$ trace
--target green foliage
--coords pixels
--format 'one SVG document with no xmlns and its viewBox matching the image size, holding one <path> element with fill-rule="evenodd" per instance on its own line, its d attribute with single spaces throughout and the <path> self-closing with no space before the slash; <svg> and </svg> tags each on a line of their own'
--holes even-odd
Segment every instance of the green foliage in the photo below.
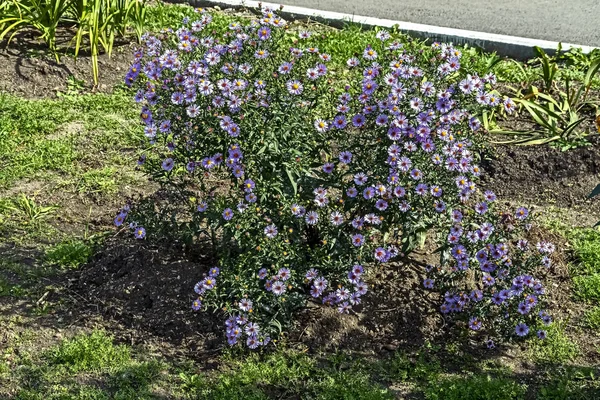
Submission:
<svg viewBox="0 0 600 400">
<path fill-rule="evenodd" d="M 283 351 L 262 357 L 252 355 L 242 361 L 235 359 L 227 360 L 228 370 L 206 376 L 181 374 L 182 388 L 190 390 L 189 394 L 204 399 L 214 399 L 231 400 L 240 398 L 249 399 L 267 399 L 284 394 L 288 397 L 294 395 L 304 399 L 326 400 L 341 399 L 365 399 L 369 400 L 394 398 L 389 391 L 373 382 L 368 371 L 355 364 L 348 364 L 349 368 L 341 370 L 334 365 L 319 366 L 312 357 L 298 352 Z"/>
<path fill-rule="evenodd" d="M 56 53 L 56 31 L 58 26 L 66 12 L 69 6 L 69 0 L 8 0 L 0 6 L 0 41 L 10 34 L 8 41 L 10 42 L 19 30 L 32 27 L 40 32 L 42 38 L 46 43 L 51 51 Z"/>
<path fill-rule="evenodd" d="M 75 268 L 87 262 L 92 253 L 92 248 L 86 241 L 71 239 L 73 240 L 67 240 L 49 248 L 46 252 L 45 257 L 45 261 L 51 264 L 56 265 L 73 268 Z"/>
<path fill-rule="evenodd" d="M 491 131 L 492 134 L 509 135 L 515 136 L 517 138 L 501 142 L 507 144 L 536 145 L 556 142 L 562 144 L 575 142 L 584 140 L 591 133 L 589 130 L 584 132 L 579 129 L 580 125 L 589 119 L 586 112 L 590 108 L 592 103 L 579 98 L 577 94 L 570 91 L 567 83 L 567 92 L 560 92 L 557 98 L 547 94 L 538 92 L 536 87 L 532 86 L 532 93 L 522 98 L 515 98 L 514 101 L 521 106 L 531 119 L 539 126 L 542 130 L 517 131 L 495 130 Z"/>
<path fill-rule="evenodd" d="M 595 273 L 591 275 L 579 276 L 574 277 L 573 281 L 574 283 L 574 292 L 575 296 L 584 301 L 600 301 L 600 273 Z"/>
<path fill-rule="evenodd" d="M 161 372 L 165 366 L 161 363 L 157 361 L 147 361 L 145 362 L 132 362 L 118 368 L 112 375 L 108 383 L 114 393 L 114 398 L 121 400 L 134 400 L 142 398 L 153 398 L 152 384 L 157 381 Z"/>
<path fill-rule="evenodd" d="M 572 360 L 580 354 L 579 346 L 568 337 L 565 332 L 565 325 L 557 322 L 556 322 L 547 327 L 547 338 L 543 340 L 530 340 L 528 351 L 531 359 L 540 364 L 561 364 Z"/>
<path fill-rule="evenodd" d="M 559 69 L 557 62 L 555 57 L 549 56 L 545 53 L 543 49 L 535 45 L 534 49 L 538 57 L 537 61 L 540 64 L 542 72 L 540 75 L 544 84 L 544 92 L 549 93 L 553 90 L 554 85 Z M 556 52 L 560 54 L 561 50 L 561 44 Z"/>
<path fill-rule="evenodd" d="M 600 331 L 600 306 L 596 306 L 585 312 L 584 319 L 584 325 L 589 328 L 598 331 Z"/>
<path fill-rule="evenodd" d="M 575 269 L 576 274 L 573 278 L 574 295 L 581 300 L 586 301 L 595 301 L 600 300 L 600 232 L 596 229 L 592 228 L 590 229 L 579 229 L 573 230 L 569 236 L 577 262 Z"/>
<path fill-rule="evenodd" d="M 560 367 L 553 372 L 550 377 L 550 382 L 544 385 L 537 390 L 537 400 L 561 400 L 565 399 L 574 400 L 595 400 L 600 398 L 600 381 L 597 376 L 598 372 L 596 368 L 588 367 L 568 367 L 566 368 Z"/>
<path fill-rule="evenodd" d="M 126 36 L 129 28 L 133 28 L 139 41 L 144 29 L 146 14 L 146 0 L 9 0 L 0 6 L 0 40 L 10 34 L 9 41 L 22 29 L 33 28 L 40 32 L 42 38 L 58 59 L 59 52 L 56 43 L 57 28 L 62 24 L 75 25 L 76 33 L 73 39 L 75 43 L 74 52 L 76 58 L 82 46 L 87 44 L 91 52 L 94 83 L 98 84 L 98 56 L 100 52 L 100 46 L 110 56 L 116 38 Z"/>
<path fill-rule="evenodd" d="M 51 217 L 58 207 L 53 206 L 41 206 L 36 202 L 34 198 L 29 197 L 22 193 L 10 203 L 3 203 L 2 208 L 6 211 L 11 211 L 23 224 L 37 226 L 45 220 Z"/>
<path fill-rule="evenodd" d="M 593 126 L 593 117 L 597 112 L 599 102 L 595 99 L 589 99 L 590 90 L 594 79 L 600 69 L 600 57 L 591 61 L 584 74 L 583 81 L 574 85 L 568 78 L 564 82 L 565 90 L 560 90 L 555 94 L 551 93 L 558 69 L 555 59 L 547 56 L 542 50 L 538 49 L 541 54 L 544 88 L 544 92 L 540 92 L 535 86 L 530 86 L 530 93 L 523 96 L 519 90 L 514 100 L 526 114 L 537 125 L 538 129 L 523 131 L 509 131 L 501 129 L 493 129 L 490 133 L 494 134 L 514 136 L 515 138 L 499 142 L 524 145 L 557 144 L 565 150 L 581 145 L 587 145 L 586 137 L 595 133 L 589 128 L 583 130 L 579 128 L 587 123 Z"/>
<path fill-rule="evenodd" d="M 502 377 L 495 378 L 488 375 L 471 375 L 469 376 L 458 376 L 447 378 L 437 382 L 432 382 L 425 388 L 425 398 L 429 400 L 515 400 L 525 398 L 526 386 L 518 383 L 511 379 Z"/>
<path fill-rule="evenodd" d="M 10 296 L 19 297 L 25 294 L 25 290 L 18 284 L 14 284 L 10 282 L 0 275 L 0 297 L 5 296 Z"/>
<path fill-rule="evenodd" d="M 582 273 L 589 274 L 600 272 L 600 231 L 596 229 L 574 229 L 569 235 L 569 239 L 572 246 L 574 254 L 579 264 L 577 270 Z"/>
<path fill-rule="evenodd" d="M 178 4 L 168 4 L 158 0 L 155 5 L 147 8 L 146 15 L 146 28 L 150 31 L 156 32 L 166 28 L 180 25 L 184 17 L 192 18 L 197 15 L 192 7 Z"/>
<path fill-rule="evenodd" d="M 128 348 L 123 345 L 114 345 L 112 337 L 108 336 L 104 331 L 95 330 L 88 334 L 82 334 L 71 339 L 63 341 L 59 346 L 49 351 L 47 355 L 51 363 L 64 366 L 69 370 L 73 372 L 86 371 L 90 372 L 110 370 L 118 367 L 130 359 L 130 353 Z"/>
<path fill-rule="evenodd" d="M 6 186 L 17 180 L 31 176 L 40 170 L 55 169 L 61 171 L 68 171 L 71 167 L 76 154 L 73 148 L 73 143 L 69 139 L 60 137 L 48 139 L 47 136 L 56 132 L 59 125 L 73 117 L 66 105 L 47 100 L 33 101 L 19 99 L 9 95 L 0 94 L 0 154 L 3 158 L 0 162 L 0 186 Z"/>
<path fill-rule="evenodd" d="M 395 353 L 389 360 L 385 360 L 378 364 L 378 374 L 384 379 L 394 382 L 411 380 L 426 381 L 436 380 L 441 370 L 440 362 L 436 358 L 432 357 L 425 352 L 418 352 L 416 360 L 411 360 L 407 355 L 400 353 Z"/>
<path fill-rule="evenodd" d="M 225 310 L 232 319 L 239 312 L 261 327 L 259 336 L 248 335 L 248 346 L 263 345 L 289 327 L 294 313 L 307 304 L 308 292 L 344 313 L 367 289 L 360 280 L 364 266 L 405 255 L 424 244 L 427 232 L 435 227 L 441 267 L 430 271 L 437 290 L 467 294 L 473 290 L 472 284 L 455 282 L 466 277 L 453 263 L 466 263 L 463 254 L 482 250 L 473 240 L 464 249 L 445 233 L 462 220 L 462 211 L 475 205 L 476 179 L 479 175 L 478 158 L 464 161 L 463 169 L 444 167 L 443 157 L 430 152 L 456 142 L 457 153 L 470 146 L 475 153 L 480 143 L 478 115 L 490 105 L 503 100 L 493 91 L 493 77 L 478 80 L 478 86 L 487 93 L 483 101 L 469 87 L 468 71 L 460 69 L 461 50 L 440 43 L 427 47 L 396 32 L 347 30 L 327 34 L 289 33 L 294 28 L 280 29 L 287 22 L 263 9 L 268 24 L 257 29 L 258 21 L 233 24 L 219 40 L 228 40 L 232 34 L 250 39 L 236 42 L 228 54 L 193 46 L 172 34 L 146 37 L 144 50 L 127 73 L 126 82 L 137 89 L 136 98 L 144 103 L 140 116 L 150 145 L 143 145 L 142 169 L 164 188 L 170 200 L 145 207 L 132 202 L 118 212 L 117 227 L 126 219 L 138 239 L 182 240 L 192 247 L 197 239 L 212 241 L 219 267 L 194 288 L 199 297 L 192 304 L 193 309 Z M 517 243 L 516 236 L 522 233 L 528 213 L 524 208 L 506 233 L 503 226 L 509 217 L 488 209 L 486 202 L 465 226 L 488 224 L 501 227 L 483 233 L 503 243 Z M 203 84 L 192 105 L 183 102 L 181 88 L 176 85 L 180 68 L 212 75 Z M 521 251 L 512 259 L 503 284 L 537 264 L 550 249 Z M 210 14 L 201 14 L 184 22 L 183 29 L 193 28 L 200 43 L 214 43 Z M 181 65 L 160 70 L 160 78 L 169 82 L 157 85 L 154 56 L 171 47 Z M 416 134 L 408 127 L 410 117 L 449 124 L 435 132 L 424 124 Z M 490 313 L 506 335 L 515 334 L 498 308 L 488 308 L 480 314 Z M 229 342 L 244 342 L 239 327 L 230 327 Z M 400 156 L 403 135 L 416 140 L 403 145 L 413 153 L 410 158 Z M 455 101 L 435 100 L 434 91 L 457 97 Z M 200 70 L 197 61 L 199 55 L 212 59 Z M 454 221 L 452 211 L 461 209 L 461 217 Z M 327 66 L 334 56 L 338 61 L 335 69 Z M 495 286 L 486 290 L 487 297 L 500 289 Z M 492 68 L 497 59 L 490 59 L 486 68 Z M 361 37 L 351 43 L 345 35 Z M 477 269 L 475 280 L 485 279 Z M 426 93 L 411 104 L 411 97 Z M 368 66 L 374 60 L 383 68 Z M 357 53 L 362 58 L 343 59 Z M 449 89 L 462 84 L 460 91 Z M 519 304 L 514 297 L 511 308 Z"/>
<path fill-rule="evenodd" d="M 22 179 L 33 179 L 53 173 L 57 173 L 82 193 L 114 193 L 119 182 L 123 180 L 124 174 L 117 167 L 124 164 L 131 165 L 130 160 L 123 156 L 124 150 L 138 144 L 142 134 L 136 123 L 130 122 L 138 112 L 132 105 L 131 100 L 120 93 L 110 95 L 100 94 L 88 95 L 66 94 L 60 101 L 44 100 L 25 100 L 6 94 L 0 94 L 0 187 L 5 188 Z"/>
<path fill-rule="evenodd" d="M 120 176 L 119 173 L 114 167 L 105 167 L 100 169 L 94 169 L 83 173 L 76 185 L 79 192 L 88 194 L 95 193 L 115 193 L 118 189 L 116 177 Z"/>
</svg>

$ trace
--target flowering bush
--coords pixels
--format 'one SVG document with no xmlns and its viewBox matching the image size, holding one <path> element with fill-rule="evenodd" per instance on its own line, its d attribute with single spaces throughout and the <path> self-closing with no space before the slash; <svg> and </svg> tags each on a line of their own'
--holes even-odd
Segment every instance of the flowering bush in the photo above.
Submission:
<svg viewBox="0 0 600 400">
<path fill-rule="evenodd" d="M 158 182 L 179 195 L 182 213 L 171 217 L 193 236 L 210 234 L 220 261 L 194 288 L 199 297 L 193 302 L 192 309 L 212 308 L 227 311 L 226 331 L 229 344 L 244 341 L 251 349 L 266 344 L 289 324 L 295 311 L 313 297 L 345 314 L 369 291 L 364 278 L 369 265 L 404 256 L 429 237 L 439 245 L 440 266 L 429 268 L 424 287 L 445 292 L 442 312 L 463 312 L 473 330 L 491 329 L 504 334 L 510 325 L 517 336 L 525 336 L 543 294 L 542 285 L 528 274 L 550 259 L 551 245 L 541 244 L 536 252 L 517 236 L 528 225 L 528 211 L 522 208 L 513 216 L 493 212 L 494 193 L 477 191 L 475 182 L 480 173 L 476 162 L 479 122 L 476 116 L 485 108 L 503 106 L 509 112 L 513 106 L 509 99 L 502 101 L 493 90 L 494 78 L 466 74 L 460 67 L 460 51 L 452 46 L 436 44 L 425 50 L 400 42 L 383 30 L 364 53 L 347 61 L 347 69 L 329 69 L 330 56 L 311 46 L 310 33 L 299 32 L 300 47 L 285 23 L 272 9 L 264 8 L 262 18 L 247 25 L 233 23 L 226 35 L 211 37 L 209 14 L 201 13 L 196 21 L 185 20 L 183 28 L 157 37 L 146 35 L 125 83 L 137 86 L 136 101 L 144 103 L 141 114 L 151 150 L 139 160 Z M 147 230 L 132 223 L 136 238 L 144 239 Z M 130 209 L 123 209 L 116 218 L 117 225 L 123 224 Z"/>
</svg>

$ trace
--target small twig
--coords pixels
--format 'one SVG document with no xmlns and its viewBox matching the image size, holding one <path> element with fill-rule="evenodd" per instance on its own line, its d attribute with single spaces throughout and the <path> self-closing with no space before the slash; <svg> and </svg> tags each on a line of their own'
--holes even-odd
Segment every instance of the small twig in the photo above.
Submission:
<svg viewBox="0 0 600 400">
<path fill-rule="evenodd" d="M 38 305 L 42 303 L 45 298 L 49 295 L 50 291 L 46 291 L 39 300 L 37 300 L 36 304 L 38 304 Z"/>
<path fill-rule="evenodd" d="M 401 308 L 403 306 L 399 306 L 397 307 L 386 309 L 377 309 L 373 311 L 377 312 L 389 312 L 397 310 Z"/>
</svg>

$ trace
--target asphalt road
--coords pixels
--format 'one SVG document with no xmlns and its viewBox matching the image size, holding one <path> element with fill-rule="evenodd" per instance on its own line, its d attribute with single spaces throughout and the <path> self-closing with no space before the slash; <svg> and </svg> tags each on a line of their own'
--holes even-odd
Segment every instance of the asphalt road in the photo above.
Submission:
<svg viewBox="0 0 600 400">
<path fill-rule="evenodd" d="M 388 19 L 424 24 L 539 39 L 575 44 L 600 47 L 600 0 L 376 0 L 280 0 L 282 4 Z"/>
</svg>

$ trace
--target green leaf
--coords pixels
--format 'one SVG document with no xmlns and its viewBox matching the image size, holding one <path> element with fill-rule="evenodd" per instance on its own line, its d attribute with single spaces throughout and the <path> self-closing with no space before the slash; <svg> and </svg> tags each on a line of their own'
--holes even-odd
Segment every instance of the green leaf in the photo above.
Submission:
<svg viewBox="0 0 600 400">
<path fill-rule="evenodd" d="M 598 195 L 600 195 L 600 184 L 598 184 L 588 196 L 588 198 L 592 198 Z"/>
<path fill-rule="evenodd" d="M 286 167 L 286 172 L 294 190 L 294 195 L 298 194 L 297 193 L 297 183 L 293 176 L 292 172 L 287 168 Z"/>
<path fill-rule="evenodd" d="M 594 76 L 600 69 L 600 57 L 597 57 L 591 64 L 589 69 L 587 72 L 583 82 L 585 87 L 588 88 L 591 86 L 592 80 Z"/>
</svg>

